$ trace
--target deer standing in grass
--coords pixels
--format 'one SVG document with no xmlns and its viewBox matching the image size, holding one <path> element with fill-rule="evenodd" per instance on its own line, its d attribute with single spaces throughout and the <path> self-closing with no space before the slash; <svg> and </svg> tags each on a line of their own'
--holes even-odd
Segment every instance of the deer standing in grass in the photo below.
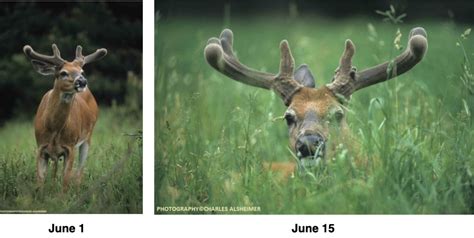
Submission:
<svg viewBox="0 0 474 238">
<path fill-rule="evenodd" d="M 339 65 L 331 82 L 317 88 L 313 76 L 307 65 L 303 64 L 294 71 L 294 60 L 287 41 L 283 40 L 280 45 L 281 56 L 279 74 L 274 74 L 257 71 L 246 66 L 239 62 L 233 51 L 233 32 L 228 29 L 223 30 L 219 38 L 210 38 L 204 51 L 206 60 L 213 68 L 232 79 L 251 86 L 267 89 L 271 89 L 282 98 L 284 103 L 288 108 L 285 113 L 284 117 L 289 128 L 290 146 L 299 159 L 299 166 L 304 161 L 314 160 L 325 157 L 329 136 L 333 134 L 332 130 L 338 130 L 335 134 L 344 142 L 350 136 L 346 124 L 344 103 L 350 99 L 351 95 L 358 90 L 393 78 L 406 72 L 411 69 L 422 60 L 427 50 L 427 34 L 423 28 L 418 27 L 411 30 L 408 39 L 408 46 L 404 52 L 398 56 L 392 62 L 386 62 L 358 72 L 352 65 L 351 60 L 355 52 L 355 47 L 351 40 L 346 40 L 344 51 L 340 59 Z M 280 170 L 287 175 L 295 170 L 296 164 L 273 163 L 269 166 L 271 170 Z M 331 151 L 337 149 L 331 147 Z"/>
<path fill-rule="evenodd" d="M 38 147 L 37 156 L 37 179 L 40 187 L 44 184 L 49 160 L 52 161 L 54 180 L 56 176 L 59 159 L 64 159 L 63 180 L 63 191 L 67 190 L 72 174 L 75 151 L 79 149 L 79 159 L 76 174 L 78 184 L 81 179 L 89 148 L 93 129 L 98 117 L 98 106 L 91 92 L 87 86 L 87 80 L 83 74 L 83 66 L 87 64 L 100 59 L 106 55 L 107 49 L 100 49 L 89 55 L 83 57 L 81 45 L 76 47 L 76 57 L 71 63 L 61 58 L 59 49 L 54 43 L 52 46 L 53 56 L 48 56 L 37 53 L 28 45 L 24 46 L 23 50 L 37 72 L 43 75 L 54 75 L 54 87 L 44 95 L 38 108 L 34 122 L 36 142 Z"/>
</svg>

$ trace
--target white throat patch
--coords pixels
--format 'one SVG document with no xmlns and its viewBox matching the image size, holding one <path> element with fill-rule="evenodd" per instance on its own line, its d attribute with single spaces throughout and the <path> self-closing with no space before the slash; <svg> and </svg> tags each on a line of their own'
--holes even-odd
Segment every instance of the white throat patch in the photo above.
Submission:
<svg viewBox="0 0 474 238">
<path fill-rule="evenodd" d="M 78 92 L 84 92 L 87 88 L 87 84 L 86 86 L 78 88 L 77 89 Z"/>
</svg>

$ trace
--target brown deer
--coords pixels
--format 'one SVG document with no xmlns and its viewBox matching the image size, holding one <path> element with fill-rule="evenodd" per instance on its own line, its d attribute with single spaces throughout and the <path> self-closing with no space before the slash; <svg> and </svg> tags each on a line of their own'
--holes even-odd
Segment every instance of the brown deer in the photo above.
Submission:
<svg viewBox="0 0 474 238">
<path fill-rule="evenodd" d="M 294 60 L 287 41 L 283 40 L 280 44 L 281 57 L 279 74 L 274 74 L 257 71 L 246 66 L 239 62 L 233 51 L 233 32 L 228 29 L 223 30 L 219 39 L 214 37 L 209 39 L 204 51 L 206 60 L 213 68 L 232 79 L 252 86 L 267 89 L 271 89 L 282 98 L 284 103 L 288 108 L 285 113 L 284 117 L 289 128 L 290 146 L 299 159 L 299 165 L 309 161 L 316 161 L 325 157 L 329 136 L 334 134 L 331 130 L 337 129 L 336 135 L 343 141 L 350 137 L 345 120 L 346 109 L 344 103 L 348 101 L 353 93 L 360 89 L 391 79 L 408 71 L 424 58 L 428 45 L 426 32 L 423 28 L 418 27 L 411 30 L 408 39 L 408 46 L 405 51 L 390 62 L 386 62 L 358 72 L 352 65 L 351 60 L 355 52 L 355 47 L 351 40 L 346 40 L 344 51 L 340 59 L 339 65 L 331 82 L 316 89 L 313 76 L 307 65 L 303 64 L 294 71 Z M 280 170 L 287 175 L 295 169 L 295 164 L 273 163 L 267 167 L 273 170 Z M 331 147 L 331 151 L 337 149 Z"/>
<path fill-rule="evenodd" d="M 100 49 L 89 55 L 83 57 L 81 45 L 76 47 L 76 58 L 71 62 L 62 59 L 58 48 L 54 43 L 52 46 L 53 56 L 48 56 L 37 53 L 28 45 L 24 46 L 23 50 L 37 72 L 43 75 L 54 75 L 54 87 L 44 95 L 38 108 L 34 122 L 36 142 L 38 147 L 37 156 L 37 178 L 40 188 L 44 183 L 49 161 L 52 160 L 53 171 L 52 175 L 56 180 L 58 161 L 64 158 L 63 181 L 63 191 L 67 190 L 72 174 L 75 151 L 79 149 L 79 160 L 76 173 L 77 181 L 80 182 L 91 141 L 92 132 L 98 117 L 98 106 L 91 92 L 87 86 L 87 80 L 83 74 L 83 66 L 104 57 L 107 53 L 107 49 Z"/>
</svg>

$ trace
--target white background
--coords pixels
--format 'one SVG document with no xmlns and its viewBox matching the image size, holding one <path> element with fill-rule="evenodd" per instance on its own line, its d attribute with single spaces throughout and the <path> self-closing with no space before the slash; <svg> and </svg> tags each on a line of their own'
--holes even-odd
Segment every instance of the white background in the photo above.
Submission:
<svg viewBox="0 0 474 238">
<path fill-rule="evenodd" d="M 144 1 L 144 20 L 143 50 L 144 127 L 143 210 L 144 214 L 136 215 L 27 215 L 23 214 L 7 215 L 0 215 L 0 237 L 131 237 L 241 237 L 347 237 L 448 237 L 474 237 L 474 217 L 470 215 L 323 215 L 166 215 L 154 215 L 154 119 L 154 1 Z M 291 232 L 296 223 L 303 225 L 318 225 L 320 229 L 319 233 L 305 234 L 295 234 Z M 75 233 L 63 234 L 52 234 L 48 232 L 53 223 L 57 225 L 73 225 L 77 228 Z M 322 224 L 334 224 L 335 233 L 324 233 L 321 228 Z M 80 224 L 84 224 L 84 233 L 78 232 Z"/>
</svg>

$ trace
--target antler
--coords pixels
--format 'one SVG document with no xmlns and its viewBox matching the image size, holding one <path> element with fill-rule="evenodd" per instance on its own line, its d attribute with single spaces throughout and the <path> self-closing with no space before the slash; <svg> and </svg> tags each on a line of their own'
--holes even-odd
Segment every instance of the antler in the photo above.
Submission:
<svg viewBox="0 0 474 238">
<path fill-rule="evenodd" d="M 356 73 L 356 69 L 352 67 L 351 59 L 354 54 L 355 50 L 353 43 L 349 40 L 346 41 L 346 46 L 343 54 L 340 60 L 340 65 L 336 72 L 334 79 L 331 83 L 326 85 L 330 89 L 335 93 L 343 95 L 347 98 L 354 92 L 358 90 L 393 78 L 406 72 L 412 68 L 423 59 L 428 47 L 427 34 L 423 28 L 418 27 L 411 30 L 408 39 L 408 45 L 405 51 L 394 59 L 390 70 L 388 69 L 391 62 L 386 62 L 364 70 L 360 72 Z"/>
<path fill-rule="evenodd" d="M 228 29 L 224 29 L 221 34 L 219 39 L 214 37 L 209 39 L 204 51 L 205 57 L 208 63 L 215 69 L 230 78 L 245 84 L 266 89 L 272 89 L 278 93 L 283 99 L 286 105 L 290 103 L 292 95 L 302 87 L 304 87 L 293 79 L 294 62 L 287 40 L 283 40 L 280 45 L 281 54 L 280 71 L 277 75 L 259 71 L 248 67 L 240 63 L 233 51 L 233 35 L 232 31 Z"/>
<path fill-rule="evenodd" d="M 86 56 L 83 56 L 82 51 L 82 46 L 78 45 L 76 49 L 76 57 L 74 61 L 80 62 L 83 67 L 84 65 L 100 59 L 106 55 L 107 54 L 107 50 L 104 48 L 99 49 L 97 50 L 93 53 Z"/>
<path fill-rule="evenodd" d="M 30 60 L 34 60 L 48 63 L 56 66 L 60 66 L 64 64 L 66 62 L 65 60 L 61 58 L 59 48 L 55 45 L 57 44 L 52 44 L 52 48 L 53 54 L 52 56 L 49 56 L 38 53 L 33 50 L 31 46 L 27 45 L 23 46 L 23 50 L 26 55 Z"/>
</svg>

